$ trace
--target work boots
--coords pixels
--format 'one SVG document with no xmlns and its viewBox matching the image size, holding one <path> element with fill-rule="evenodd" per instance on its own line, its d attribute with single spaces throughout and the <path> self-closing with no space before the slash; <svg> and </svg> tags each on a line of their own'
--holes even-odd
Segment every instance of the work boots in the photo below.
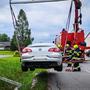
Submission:
<svg viewBox="0 0 90 90">
<path fill-rule="evenodd" d="M 81 71 L 81 70 L 80 66 L 79 68 L 73 70 L 74 72 L 77 71 Z"/>
</svg>

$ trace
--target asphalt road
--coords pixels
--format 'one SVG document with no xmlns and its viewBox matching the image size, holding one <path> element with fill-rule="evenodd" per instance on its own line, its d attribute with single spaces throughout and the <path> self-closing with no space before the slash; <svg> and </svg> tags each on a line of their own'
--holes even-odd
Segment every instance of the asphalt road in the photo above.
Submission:
<svg viewBox="0 0 90 90">
<path fill-rule="evenodd" d="M 88 63 L 84 63 L 80 64 L 82 71 L 80 72 L 66 72 L 65 70 L 66 66 L 64 63 L 64 70 L 61 72 L 53 71 L 55 70 L 51 69 L 48 71 L 48 90 L 90 90 L 90 62 L 86 62 Z"/>
</svg>

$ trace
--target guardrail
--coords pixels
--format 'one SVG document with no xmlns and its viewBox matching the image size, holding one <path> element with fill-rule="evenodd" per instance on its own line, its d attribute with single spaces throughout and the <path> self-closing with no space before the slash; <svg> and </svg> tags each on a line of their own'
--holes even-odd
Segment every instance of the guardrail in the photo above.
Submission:
<svg viewBox="0 0 90 90">
<path fill-rule="evenodd" d="M 14 85 L 15 86 L 14 90 L 18 90 L 22 85 L 21 83 L 8 79 L 4 77 L 1 77 L 0 75 L 0 80 L 1 80 L 10 84 Z"/>
</svg>

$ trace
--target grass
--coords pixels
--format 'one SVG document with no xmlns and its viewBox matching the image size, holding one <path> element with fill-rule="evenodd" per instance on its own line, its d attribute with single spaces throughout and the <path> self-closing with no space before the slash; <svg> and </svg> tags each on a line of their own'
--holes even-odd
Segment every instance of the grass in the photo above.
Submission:
<svg viewBox="0 0 90 90">
<path fill-rule="evenodd" d="M 2 50 L 1 52 L 0 50 L 0 55 L 13 55 L 15 53 L 12 51 L 6 51 Z"/>
<path fill-rule="evenodd" d="M 22 83 L 23 86 L 22 87 L 20 90 L 30 90 L 31 85 L 30 87 L 30 85 L 32 81 L 33 77 L 35 77 L 35 74 L 38 73 L 42 72 L 43 71 L 47 71 L 42 69 L 37 69 L 34 71 L 23 72 L 21 71 L 20 62 L 20 58 L 18 57 L 9 57 L 7 58 L 0 58 L 0 76 L 2 76 L 16 81 Z M 45 90 L 44 89 L 46 85 L 45 82 L 46 84 L 46 80 L 44 80 L 44 81 L 40 79 L 40 83 L 38 84 L 38 88 L 40 84 L 41 86 L 42 84 L 43 89 L 40 90 Z M 3 84 L 0 84 L 0 90 L 7 90 L 5 89 L 1 89 L 1 87 L 4 88 L 2 87 L 7 88 L 8 87 L 5 83 Z M 13 90 L 11 89 L 6 89 L 9 90 Z M 45 84 L 42 83 L 43 81 L 44 83 Z M 37 90 L 36 88 L 35 90 Z M 39 90 L 41 89 L 37 89 Z M 0 82 L 1 83 L 1 80 Z M 2 86 L 3 85 L 5 86 Z"/>
<path fill-rule="evenodd" d="M 0 81 L 0 90 L 14 90 L 15 86 L 7 83 L 3 81 Z"/>
</svg>

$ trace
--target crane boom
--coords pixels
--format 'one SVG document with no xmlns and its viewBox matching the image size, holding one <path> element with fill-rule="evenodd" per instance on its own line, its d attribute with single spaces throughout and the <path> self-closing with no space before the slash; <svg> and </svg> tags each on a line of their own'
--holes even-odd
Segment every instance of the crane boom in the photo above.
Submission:
<svg viewBox="0 0 90 90">
<path fill-rule="evenodd" d="M 82 23 L 81 20 L 82 16 L 81 11 L 81 7 L 82 5 L 80 0 L 73 0 L 75 5 L 75 15 L 74 24 L 74 28 L 75 32 L 78 32 L 79 30 L 79 22 L 81 24 Z M 79 14 L 80 11 L 80 16 Z M 79 20 L 80 17 L 80 22 Z"/>
<path fill-rule="evenodd" d="M 51 2 L 55 2 L 64 1 L 68 1 L 66 0 L 40 0 L 36 1 L 38 0 L 34 1 L 36 0 L 28 1 L 17 1 L 17 2 L 10 0 L 10 4 L 24 4 L 37 3 L 42 3 Z"/>
</svg>

